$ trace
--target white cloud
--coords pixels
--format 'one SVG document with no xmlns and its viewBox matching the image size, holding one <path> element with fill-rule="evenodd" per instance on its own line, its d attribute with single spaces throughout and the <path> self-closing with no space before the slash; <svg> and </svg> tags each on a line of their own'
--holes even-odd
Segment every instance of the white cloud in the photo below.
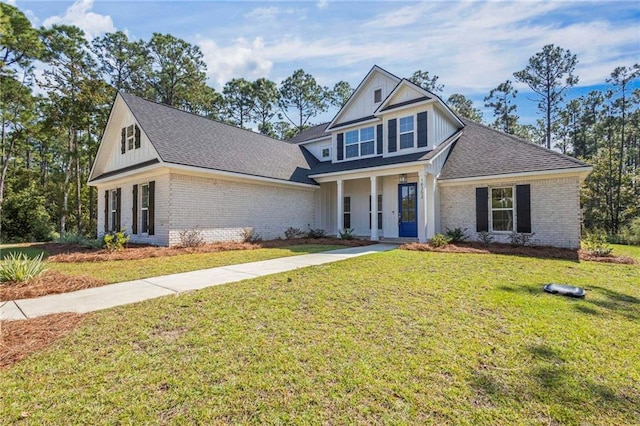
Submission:
<svg viewBox="0 0 640 426">
<path fill-rule="evenodd" d="M 278 7 L 273 6 L 271 7 L 262 7 L 256 8 L 252 10 L 248 13 L 244 15 L 246 19 L 247 18 L 260 19 L 258 20 L 265 19 L 273 19 L 280 11 Z"/>
<path fill-rule="evenodd" d="M 231 45 L 222 47 L 217 45 L 216 41 L 209 39 L 202 39 L 197 43 L 202 51 L 207 65 L 208 73 L 209 78 L 214 82 L 219 90 L 224 84 L 233 78 L 243 77 L 249 79 L 256 79 L 260 77 L 268 77 L 274 62 L 267 59 L 263 53 L 264 49 L 264 43 L 261 38 L 257 38 L 250 42 L 242 38 L 234 40 Z"/>
<path fill-rule="evenodd" d="M 98 14 L 90 11 L 93 6 L 94 0 L 76 0 L 65 12 L 64 16 L 52 16 L 44 20 L 43 25 L 46 27 L 56 24 L 65 24 L 78 26 L 84 31 L 88 39 L 92 39 L 99 35 L 109 32 L 114 32 L 116 29 L 113 23 L 111 16 Z"/>
<path fill-rule="evenodd" d="M 321 0 L 317 2 L 316 5 L 317 8 L 322 10 L 326 9 L 329 5 L 329 1 L 327 0 Z"/>
</svg>

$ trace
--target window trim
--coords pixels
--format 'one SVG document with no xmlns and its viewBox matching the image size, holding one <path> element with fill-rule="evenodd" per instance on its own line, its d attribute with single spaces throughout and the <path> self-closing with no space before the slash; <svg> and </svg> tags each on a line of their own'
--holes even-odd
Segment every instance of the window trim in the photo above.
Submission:
<svg viewBox="0 0 640 426">
<path fill-rule="evenodd" d="M 140 234 L 144 236 L 148 236 L 149 226 L 149 182 L 140 184 Z M 147 189 L 147 205 L 148 206 L 144 207 L 144 187 L 148 188 Z M 147 225 L 145 229 L 144 225 L 144 221 L 143 219 L 145 210 L 147 213 Z"/>
<path fill-rule="evenodd" d="M 322 159 L 331 158 L 331 149 L 330 147 L 326 147 L 321 149 L 321 157 Z M 325 151 L 327 152 L 327 155 L 324 155 Z"/>
<path fill-rule="evenodd" d="M 397 118 L 397 130 L 398 134 L 397 141 L 397 151 L 405 150 L 416 149 L 417 130 L 416 115 L 414 114 L 412 115 L 403 116 Z M 406 119 L 411 117 L 412 125 L 412 130 L 408 131 L 402 132 L 401 127 L 401 120 Z M 402 147 L 402 135 L 412 133 L 412 145 L 407 147 Z"/>
<path fill-rule="evenodd" d="M 135 149 L 135 126 L 136 125 L 132 124 L 128 126 L 126 126 L 126 149 L 127 151 L 131 151 Z M 131 130 L 131 133 L 128 132 Z"/>
<path fill-rule="evenodd" d="M 376 152 L 377 128 L 376 124 L 371 126 L 369 126 L 358 128 L 344 132 L 343 140 L 343 161 L 347 161 L 357 159 L 373 157 L 377 155 Z M 367 129 L 372 129 L 373 132 L 372 139 L 361 140 L 361 131 Z M 369 154 L 362 155 L 362 145 L 365 143 L 371 143 L 373 147 L 373 152 Z M 347 156 L 347 147 L 357 145 L 358 149 L 358 155 L 352 156 Z M 347 143 L 347 134 L 351 133 L 356 132 L 358 138 L 357 142 Z"/>
<path fill-rule="evenodd" d="M 373 102 L 374 104 L 378 104 L 382 102 L 383 99 L 382 94 L 382 88 L 380 87 L 373 89 Z M 379 100 L 376 100 L 376 93 L 379 93 L 380 95 L 380 96 Z"/>
<path fill-rule="evenodd" d="M 510 234 L 517 229 L 516 200 L 515 196 L 516 192 L 515 185 L 507 185 L 501 186 L 489 187 L 488 196 L 488 205 L 489 209 L 488 213 L 489 225 L 489 232 L 493 233 L 502 234 Z M 496 190 L 501 189 L 511 189 L 511 193 L 512 205 L 510 208 L 494 208 L 492 202 L 493 198 L 492 194 L 494 189 Z M 494 230 L 493 223 L 493 211 L 512 211 L 511 218 L 512 223 L 511 230 Z"/>
<path fill-rule="evenodd" d="M 118 208 L 117 189 L 109 190 L 110 194 L 110 206 L 109 210 L 110 214 L 110 224 L 109 228 L 111 232 L 117 232 L 120 230 L 116 229 L 117 223 Z"/>
</svg>

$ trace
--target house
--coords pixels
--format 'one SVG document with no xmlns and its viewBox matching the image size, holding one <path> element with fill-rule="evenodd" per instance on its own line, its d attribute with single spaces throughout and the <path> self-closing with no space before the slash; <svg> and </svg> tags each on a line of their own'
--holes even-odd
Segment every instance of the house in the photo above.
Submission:
<svg viewBox="0 0 640 426">
<path fill-rule="evenodd" d="M 134 242 L 168 245 L 180 244 L 180 232 L 196 228 L 207 241 L 240 240 L 248 227 L 267 239 L 280 237 L 288 227 L 322 229 L 331 236 L 344 229 L 353 229 L 353 234 L 374 240 L 403 238 L 423 242 L 445 229 L 463 228 L 474 240 L 487 231 L 498 241 L 508 241 L 513 232 L 534 234 L 536 244 L 574 248 L 579 247 L 581 229 L 580 186 L 592 167 L 577 160 L 457 116 L 439 97 L 374 65 L 331 122 L 309 128 L 289 141 L 278 140 L 123 93 L 116 97 L 88 182 L 99 190 L 98 234 L 125 228 Z"/>
</svg>

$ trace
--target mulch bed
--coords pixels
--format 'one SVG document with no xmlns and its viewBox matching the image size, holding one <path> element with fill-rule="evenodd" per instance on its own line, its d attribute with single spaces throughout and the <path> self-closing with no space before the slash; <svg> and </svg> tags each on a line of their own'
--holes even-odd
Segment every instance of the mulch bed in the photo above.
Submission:
<svg viewBox="0 0 640 426">
<path fill-rule="evenodd" d="M 42 350 L 73 330 L 81 323 L 85 315 L 73 313 L 63 313 L 50 315 L 32 319 L 11 321 L 0 321 L 0 369 L 5 368 L 21 360 L 32 353 Z"/>
<path fill-rule="evenodd" d="M 105 281 L 96 278 L 84 276 L 74 276 L 68 275 L 55 271 L 48 270 L 40 277 L 21 283 L 13 283 L 7 282 L 0 285 L 0 301 L 13 300 L 31 298 L 54 294 L 65 293 L 87 288 L 98 287 L 104 285 Z"/>
<path fill-rule="evenodd" d="M 136 260 L 148 258 L 163 257 L 197 253 L 207 253 L 236 250 L 253 250 L 263 248 L 277 248 L 289 246 L 307 244 L 340 245 L 351 247 L 365 246 L 375 243 L 367 240 L 344 240 L 332 238 L 321 238 L 317 239 L 305 238 L 300 239 L 276 240 L 252 243 L 246 242 L 231 242 L 207 244 L 195 247 L 164 247 L 136 244 L 129 244 L 125 250 L 112 252 L 105 250 L 88 249 L 84 247 L 67 244 L 47 244 L 40 247 L 49 253 L 48 261 L 66 263 L 129 260 Z"/>
<path fill-rule="evenodd" d="M 456 253 L 501 254 L 541 258 L 563 259 L 575 261 L 582 260 L 621 264 L 637 264 L 636 260 L 626 256 L 616 256 L 612 255 L 600 257 L 594 256 L 583 250 L 576 250 L 544 246 L 514 246 L 507 244 L 494 243 L 487 245 L 477 242 L 463 242 L 465 243 L 448 244 L 443 247 L 434 247 L 427 243 L 415 243 L 405 244 L 399 247 L 405 250 Z"/>
</svg>

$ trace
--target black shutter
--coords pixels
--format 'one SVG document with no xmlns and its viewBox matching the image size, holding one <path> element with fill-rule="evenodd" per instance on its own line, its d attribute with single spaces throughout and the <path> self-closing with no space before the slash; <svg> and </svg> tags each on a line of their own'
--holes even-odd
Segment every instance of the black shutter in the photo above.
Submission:
<svg viewBox="0 0 640 426">
<path fill-rule="evenodd" d="M 396 119 L 393 119 L 388 121 L 388 152 L 396 152 L 397 150 L 397 146 L 396 139 L 397 141 L 396 126 L 397 122 Z"/>
<path fill-rule="evenodd" d="M 149 196 L 148 217 L 148 235 L 154 235 L 154 228 L 155 220 L 154 222 L 155 210 L 155 181 L 151 181 L 148 185 Z"/>
<path fill-rule="evenodd" d="M 517 232 L 522 233 L 531 233 L 531 224 L 530 201 L 530 185 L 526 184 L 527 185 L 516 185 L 516 210 Z"/>
<path fill-rule="evenodd" d="M 105 233 L 109 232 L 109 211 L 110 213 L 109 207 L 109 203 L 110 199 L 109 194 L 109 190 L 105 190 L 105 197 L 104 216 L 104 231 Z"/>
<path fill-rule="evenodd" d="M 121 153 L 124 154 L 125 154 L 126 150 L 126 128 L 122 128 L 121 133 Z"/>
<path fill-rule="evenodd" d="M 117 215 L 116 221 L 116 225 L 114 231 L 117 232 L 121 230 L 121 188 L 117 188 L 117 196 L 116 217 Z"/>
<path fill-rule="evenodd" d="M 136 124 L 135 127 L 135 139 L 134 141 L 135 145 L 135 149 L 141 148 L 140 147 L 141 141 L 140 143 L 141 135 L 140 129 Z"/>
<path fill-rule="evenodd" d="M 337 133 L 337 159 L 338 161 L 343 160 L 344 156 L 344 135 L 343 133 L 339 133 L 338 135 Z"/>
<path fill-rule="evenodd" d="M 380 155 L 383 154 L 383 126 L 384 125 L 381 124 L 377 125 L 376 146 L 376 154 Z"/>
<path fill-rule="evenodd" d="M 476 232 L 488 232 L 489 228 L 488 207 L 488 187 L 480 187 L 476 189 Z"/>
<path fill-rule="evenodd" d="M 418 136 L 417 145 L 419 147 L 425 147 L 428 145 L 427 136 L 427 112 L 422 112 L 417 114 L 417 138 Z"/>
<path fill-rule="evenodd" d="M 138 212 L 138 185 L 133 185 L 133 191 L 132 198 L 133 196 L 132 219 L 132 234 L 137 234 Z"/>
</svg>

